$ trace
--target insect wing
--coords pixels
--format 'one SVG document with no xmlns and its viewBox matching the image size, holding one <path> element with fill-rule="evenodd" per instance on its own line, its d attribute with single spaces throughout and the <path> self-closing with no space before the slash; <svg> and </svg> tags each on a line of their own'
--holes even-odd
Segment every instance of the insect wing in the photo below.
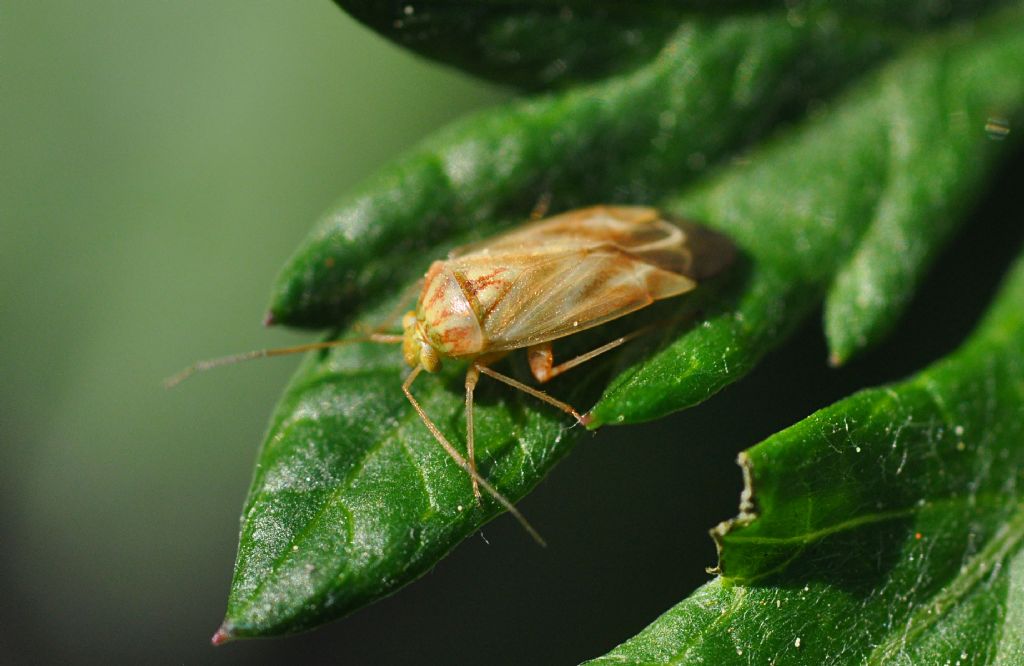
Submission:
<svg viewBox="0 0 1024 666">
<path fill-rule="evenodd" d="M 595 206 L 589 208 L 572 211 L 525 225 L 487 240 L 453 249 L 449 254 L 450 259 L 476 254 L 497 254 L 507 252 L 533 252 L 546 248 L 571 246 L 578 248 L 611 244 L 627 249 L 648 244 L 652 233 L 660 238 L 666 230 L 651 227 L 652 223 L 659 221 L 660 215 L 656 209 L 647 207 L 611 206 Z"/>
<path fill-rule="evenodd" d="M 678 295 L 694 288 L 696 283 L 685 276 L 662 269 L 611 245 L 592 248 L 558 248 L 541 253 L 519 254 L 506 253 L 488 258 L 488 266 L 492 271 L 500 267 L 506 285 L 487 302 L 480 302 L 480 324 L 489 349 L 496 351 L 515 349 L 554 339 L 596 326 L 639 309 L 658 299 Z M 451 262 L 454 270 L 464 275 L 472 275 L 482 268 L 486 258 L 477 256 Z"/>
<path fill-rule="evenodd" d="M 716 274 L 732 262 L 735 251 L 729 239 L 707 228 L 686 221 L 666 219 L 658 210 L 649 207 L 594 206 L 535 222 L 483 242 L 455 249 L 446 263 L 473 306 L 487 350 L 509 350 L 555 339 L 615 319 L 659 300 L 687 292 L 696 286 L 696 281 Z"/>
</svg>

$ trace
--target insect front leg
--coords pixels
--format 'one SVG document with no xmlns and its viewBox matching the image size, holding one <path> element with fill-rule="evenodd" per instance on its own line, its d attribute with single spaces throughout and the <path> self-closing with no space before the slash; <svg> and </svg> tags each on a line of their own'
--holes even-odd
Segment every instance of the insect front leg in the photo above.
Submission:
<svg viewBox="0 0 1024 666">
<path fill-rule="evenodd" d="M 423 370 L 422 366 L 416 366 L 402 384 L 402 390 L 407 399 L 429 431 L 453 461 L 470 475 L 474 481 L 516 519 L 538 544 L 545 546 L 544 540 L 512 503 L 489 483 L 477 474 L 466 459 L 462 457 L 459 453 L 444 436 L 412 394 L 411 389 L 412 384 Z"/>
<path fill-rule="evenodd" d="M 471 469 L 472 485 L 474 495 L 478 504 L 481 502 L 482 498 L 477 479 L 477 471 L 475 457 L 474 432 L 473 410 L 474 400 L 474 390 L 481 374 L 474 362 L 467 369 L 465 380 L 465 404 L 467 443 L 467 459 Z"/>
</svg>

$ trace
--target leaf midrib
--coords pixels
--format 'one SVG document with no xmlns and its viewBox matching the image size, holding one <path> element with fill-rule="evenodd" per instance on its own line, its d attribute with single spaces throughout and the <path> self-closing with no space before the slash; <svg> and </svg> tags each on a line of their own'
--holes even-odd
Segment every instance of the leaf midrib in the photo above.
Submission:
<svg viewBox="0 0 1024 666">
<path fill-rule="evenodd" d="M 894 520 L 915 515 L 923 510 L 945 505 L 960 505 L 964 498 L 955 496 L 946 496 L 928 500 L 924 505 L 916 503 L 910 507 L 860 516 L 809 532 L 783 537 L 750 536 L 736 535 L 728 539 L 734 543 L 739 542 L 746 544 L 781 545 L 798 545 L 797 551 L 774 567 L 749 577 L 721 575 L 722 578 L 732 583 L 746 585 L 781 571 L 800 555 L 806 547 L 829 536 L 863 526 Z M 1001 496 L 996 492 L 978 494 L 974 496 L 975 505 L 996 507 L 1004 505 Z M 723 549 L 729 544 L 723 542 Z"/>
<path fill-rule="evenodd" d="M 419 417 L 412 409 L 407 409 L 402 416 L 397 417 L 395 425 L 387 437 L 381 438 L 374 444 L 365 449 L 359 461 L 333 490 L 300 530 L 285 544 L 285 548 L 278 557 L 274 559 L 266 576 L 247 596 L 246 602 L 242 608 L 251 608 L 266 586 L 271 581 L 291 552 L 290 547 L 301 541 L 321 518 L 329 506 L 341 506 L 349 519 L 344 550 L 351 550 L 354 543 L 354 518 L 348 508 L 337 502 L 339 495 L 350 489 L 352 481 L 360 474 L 371 457 L 393 441 L 397 441 L 405 455 L 416 470 L 428 501 L 428 513 L 435 512 L 431 493 L 428 489 L 423 465 L 416 462 L 406 444 L 397 434 L 414 423 L 420 423 Z M 282 436 L 286 429 L 294 426 L 301 421 L 295 420 L 282 423 L 282 427 L 275 435 L 275 439 Z M 324 376 L 318 378 L 318 382 L 329 376 L 348 378 L 349 374 L 336 371 L 328 371 Z M 355 370 L 351 375 L 381 374 L 376 371 Z M 330 589 L 324 589 L 312 599 L 318 599 L 329 593 Z M 415 548 L 417 552 L 423 551 L 424 544 L 421 538 Z M 421 395 L 419 399 L 425 403 L 425 398 Z"/>
<path fill-rule="evenodd" d="M 350 525 L 346 532 L 346 540 L 343 550 L 351 550 L 354 543 L 354 518 L 348 508 L 337 502 L 339 496 L 350 488 L 352 481 L 364 468 L 370 457 L 381 450 L 396 437 L 398 432 L 409 426 L 416 412 L 405 409 L 405 413 L 397 418 L 395 425 L 390 434 L 365 449 L 359 461 L 333 490 L 300 530 L 284 546 L 292 546 L 301 541 L 324 514 L 328 507 L 334 505 L 342 506 L 349 517 Z M 244 609 L 251 608 L 269 582 L 275 579 L 276 574 L 291 551 L 286 547 L 278 557 L 274 559 L 266 575 L 247 597 Z M 417 469 L 422 482 L 422 470 L 419 465 L 413 464 Z M 325 589 L 317 595 L 317 599 L 330 591 Z M 294 421 L 286 424 L 290 427 L 299 422 Z M 282 435 L 286 431 L 282 429 L 275 435 Z M 332 372 L 328 374 L 342 374 Z M 415 420 L 419 421 L 418 414 Z M 409 455 L 408 450 L 404 454 Z"/>
</svg>

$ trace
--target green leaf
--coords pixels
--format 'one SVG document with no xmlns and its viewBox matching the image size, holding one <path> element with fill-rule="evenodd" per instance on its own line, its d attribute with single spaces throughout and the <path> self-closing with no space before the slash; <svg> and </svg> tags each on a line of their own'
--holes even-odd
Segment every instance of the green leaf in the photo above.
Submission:
<svg viewBox="0 0 1024 666">
<path fill-rule="evenodd" d="M 928 215 L 956 217 L 994 165 L 1001 144 L 988 139 L 983 128 L 993 109 L 1015 120 L 1024 105 L 1024 17 L 1016 10 L 918 42 L 841 98 L 815 104 L 815 118 L 758 148 L 735 154 L 815 95 L 825 94 L 904 39 L 871 32 L 825 11 L 797 24 L 780 11 L 681 25 L 655 60 L 628 74 L 487 112 L 442 132 L 374 179 L 329 214 L 284 270 L 271 307 L 276 320 L 290 324 L 340 326 L 361 314 L 364 325 L 376 322 L 394 303 L 398 285 L 413 278 L 447 244 L 486 233 L 529 210 L 541 193 L 550 192 L 558 209 L 601 201 L 655 202 L 728 232 L 744 252 L 744 261 L 722 281 L 666 308 L 687 308 L 695 319 L 689 327 L 665 331 L 552 382 L 549 392 L 583 408 L 604 393 L 593 412 L 595 423 L 639 421 L 696 403 L 745 373 L 822 299 L 842 269 L 870 244 L 876 220 L 891 215 L 890 227 L 923 234 L 919 241 L 932 248 L 908 259 L 905 274 L 919 275 L 953 227 L 953 221 L 933 229 L 922 222 Z M 382 597 L 420 576 L 466 536 L 499 513 L 494 503 L 474 504 L 468 479 L 446 456 L 405 402 L 399 387 L 405 370 L 396 349 L 351 346 L 311 355 L 294 376 L 271 422 L 246 506 L 224 632 L 231 637 L 268 635 L 306 629 Z M 476 426 L 480 471 L 506 496 L 518 500 L 568 451 L 582 430 L 532 398 L 485 380 L 479 389 Z M 465 439 L 461 370 L 456 364 L 412 387 L 428 413 L 458 447 Z M 559 351 L 567 356 L 612 338 L 613 327 L 569 338 Z M 934 159 L 948 160 L 925 185 L 900 180 L 898 169 L 921 170 Z M 885 296 L 858 317 L 896 317 L 903 301 Z M 524 380 L 529 376 L 521 359 L 515 357 L 505 369 Z M 901 123 L 919 123 L 921 132 L 900 132 Z"/>
<path fill-rule="evenodd" d="M 562 87 L 630 71 L 654 55 L 681 24 L 711 21 L 741 10 L 781 13 L 778 3 L 761 0 L 652 0 L 628 3 L 587 0 L 481 0 L 453 3 L 442 0 L 423 0 L 415 2 L 380 2 L 376 0 L 335 0 L 345 11 L 385 37 L 424 56 L 495 81 L 529 89 Z M 960 1 L 952 3 L 920 2 L 883 3 L 876 0 L 859 0 L 835 3 L 818 0 L 786 2 L 785 16 L 792 25 L 821 19 L 823 9 L 833 13 L 828 20 L 839 16 L 874 23 L 874 30 L 920 29 L 957 18 L 973 16 L 1000 3 L 989 0 Z"/>
<path fill-rule="evenodd" d="M 655 54 L 680 22 L 681 10 L 670 3 L 632 3 L 628 7 L 609 3 L 493 2 L 457 3 L 443 2 L 385 3 L 374 0 L 335 0 L 351 15 L 394 42 L 432 59 L 455 65 L 475 74 L 528 89 L 559 87 L 633 69 Z"/>
<path fill-rule="evenodd" d="M 740 455 L 746 481 L 739 517 L 712 530 L 720 549 L 721 577 L 707 584 L 632 639 L 591 664 L 866 663 L 870 664 L 1019 663 L 1024 653 L 1024 394 L 1024 262 L 1021 258 L 983 324 L 958 352 L 900 384 L 863 391 L 820 411 Z"/>
<path fill-rule="evenodd" d="M 828 13 L 794 28 L 783 11 L 680 24 L 656 58 L 636 71 L 557 94 L 524 100 L 471 117 L 444 130 L 378 174 L 328 212 L 286 266 L 275 285 L 270 310 L 275 322 L 323 329 L 346 322 L 356 305 L 400 286 L 422 271 L 442 239 L 494 231 L 502 222 L 524 219 L 542 197 L 549 196 L 556 211 L 599 202 L 655 202 L 705 173 L 719 161 L 768 131 L 776 121 L 860 71 L 901 40 L 890 32 L 867 32 L 839 21 Z"/>
</svg>

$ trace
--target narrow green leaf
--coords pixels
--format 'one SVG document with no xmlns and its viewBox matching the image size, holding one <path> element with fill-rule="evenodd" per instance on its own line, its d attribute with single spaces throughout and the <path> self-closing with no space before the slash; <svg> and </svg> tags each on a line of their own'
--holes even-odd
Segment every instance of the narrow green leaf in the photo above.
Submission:
<svg viewBox="0 0 1024 666">
<path fill-rule="evenodd" d="M 905 75 L 917 84 L 911 89 L 890 88 L 887 152 L 888 156 L 884 191 L 856 252 L 844 263 L 830 289 L 826 301 L 825 328 L 832 351 L 832 362 L 838 365 L 889 331 L 912 296 L 920 279 L 955 230 L 964 206 L 985 183 L 988 169 L 974 169 L 969 161 L 984 130 L 989 134 L 988 148 L 1003 140 L 999 133 L 1011 123 L 1010 113 L 1020 108 L 1015 85 L 1004 91 L 1001 85 L 1014 74 L 1000 69 L 1001 63 L 990 60 L 950 68 L 937 56 L 935 66 L 908 70 Z M 965 76 L 983 78 L 992 88 L 992 94 L 977 97 L 972 85 L 965 86 Z M 913 109 L 923 109 L 932 104 L 942 104 L 926 113 L 905 113 Z M 965 104 L 946 105 L 944 100 L 966 100 Z M 929 88 L 932 93 L 925 102 L 921 97 Z M 1001 100 L 1000 92 L 1011 92 Z"/>
<path fill-rule="evenodd" d="M 492 230 L 502 221 L 524 219 L 543 196 L 550 196 L 555 211 L 601 202 L 654 202 L 707 172 L 719 159 L 765 133 L 773 123 L 807 100 L 838 86 L 900 40 L 889 32 L 868 33 L 842 23 L 828 12 L 795 28 L 782 12 L 734 17 L 711 23 L 682 23 L 656 58 L 634 72 L 558 94 L 522 101 L 477 115 L 448 128 L 375 177 L 328 212 L 285 267 L 274 288 L 270 312 L 278 323 L 319 328 L 336 326 L 347 320 L 356 304 L 410 280 L 443 239 Z"/>
<path fill-rule="evenodd" d="M 720 548 L 721 577 L 707 584 L 632 639 L 591 664 L 865 663 L 870 664 L 1019 663 L 1024 652 L 1024 393 L 1024 258 L 1020 259 L 981 327 L 958 352 L 903 383 L 864 391 L 822 410 L 741 455 L 747 483 L 739 517 L 712 531 Z"/>
</svg>

